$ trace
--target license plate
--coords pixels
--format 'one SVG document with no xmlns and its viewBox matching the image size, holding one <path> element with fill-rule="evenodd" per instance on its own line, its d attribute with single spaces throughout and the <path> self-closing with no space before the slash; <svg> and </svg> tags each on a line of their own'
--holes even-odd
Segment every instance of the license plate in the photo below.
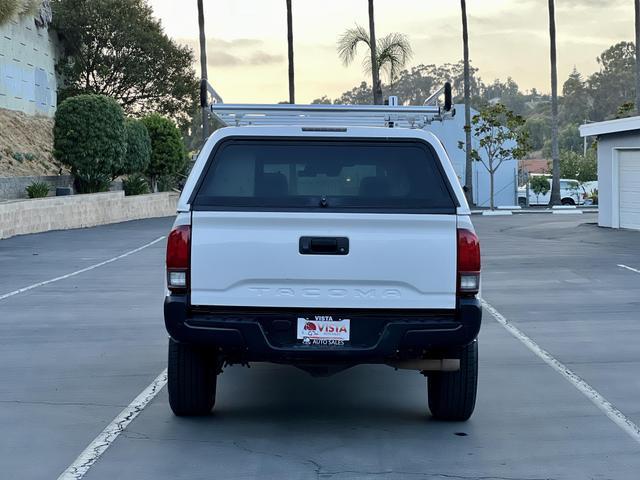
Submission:
<svg viewBox="0 0 640 480">
<path fill-rule="evenodd" d="M 335 345 L 339 346 L 343 345 L 350 340 L 350 320 L 346 319 L 334 318 L 330 316 L 317 316 L 315 317 L 298 317 L 297 322 L 297 339 L 306 345 L 313 345 L 328 346 Z"/>
</svg>

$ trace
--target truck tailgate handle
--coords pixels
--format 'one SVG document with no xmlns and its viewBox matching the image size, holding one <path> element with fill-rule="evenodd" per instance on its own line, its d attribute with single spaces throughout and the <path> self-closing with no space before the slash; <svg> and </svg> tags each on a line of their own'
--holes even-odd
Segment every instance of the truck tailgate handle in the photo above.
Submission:
<svg viewBox="0 0 640 480">
<path fill-rule="evenodd" d="M 299 253 L 305 255 L 347 255 L 349 252 L 349 239 L 346 237 L 300 237 L 299 244 Z"/>
</svg>

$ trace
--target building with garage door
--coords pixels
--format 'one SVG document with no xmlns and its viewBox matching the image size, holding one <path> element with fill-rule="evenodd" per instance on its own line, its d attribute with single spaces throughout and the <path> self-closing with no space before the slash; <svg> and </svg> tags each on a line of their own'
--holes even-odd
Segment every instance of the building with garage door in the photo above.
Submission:
<svg viewBox="0 0 640 480">
<path fill-rule="evenodd" d="M 604 227 L 633 229 L 640 230 L 640 116 L 584 125 L 580 127 L 581 137 L 597 137 L 598 143 L 598 181 L 599 225 Z"/>
</svg>

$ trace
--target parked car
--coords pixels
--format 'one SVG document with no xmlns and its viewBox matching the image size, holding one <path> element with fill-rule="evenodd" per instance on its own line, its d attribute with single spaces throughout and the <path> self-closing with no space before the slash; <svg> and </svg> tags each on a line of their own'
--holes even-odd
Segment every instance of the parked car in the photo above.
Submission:
<svg viewBox="0 0 640 480">
<path fill-rule="evenodd" d="M 588 193 L 578 180 L 570 179 L 560 179 L 560 193 L 562 205 L 584 205 L 589 197 Z M 538 195 L 529 187 L 529 205 L 533 206 L 548 205 L 551 197 L 551 178 L 548 178 L 549 184 L 549 191 L 545 194 Z M 518 188 L 518 202 L 520 206 L 526 206 L 527 190 L 526 185 Z"/>
<path fill-rule="evenodd" d="M 314 375 L 329 375 L 359 364 L 385 364 L 395 368 L 416 370 L 428 377 L 428 405 L 434 418 L 466 421 L 474 410 L 477 386 L 478 356 L 477 340 L 482 312 L 478 295 L 480 284 L 480 249 L 463 191 L 440 140 L 432 133 L 419 129 L 354 127 L 333 129 L 293 126 L 224 127 L 212 135 L 197 160 L 179 200 L 177 218 L 168 239 L 166 261 L 167 289 L 164 307 L 165 324 L 170 335 L 168 357 L 169 404 L 176 415 L 202 415 L 210 412 L 215 402 L 217 377 L 225 365 L 270 362 L 295 366 Z"/>
</svg>

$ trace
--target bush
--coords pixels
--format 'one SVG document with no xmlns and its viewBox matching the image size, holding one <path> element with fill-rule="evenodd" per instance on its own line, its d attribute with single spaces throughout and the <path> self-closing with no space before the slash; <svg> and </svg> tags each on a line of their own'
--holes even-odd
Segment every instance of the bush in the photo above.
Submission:
<svg viewBox="0 0 640 480">
<path fill-rule="evenodd" d="M 130 119 L 125 120 L 126 148 L 126 152 L 120 167 L 116 169 L 117 176 L 128 174 L 129 175 L 144 172 L 149 164 L 151 153 L 151 141 L 146 127 L 140 120 Z"/>
<path fill-rule="evenodd" d="M 546 195 L 550 189 L 550 185 L 548 177 L 544 176 L 533 176 L 530 181 L 530 188 L 537 196 L 542 195 Z"/>
<path fill-rule="evenodd" d="M 149 185 L 146 178 L 141 174 L 134 174 L 127 179 L 123 181 L 123 189 L 126 196 L 134 195 L 149 194 Z"/>
<path fill-rule="evenodd" d="M 111 181 L 115 176 L 116 171 L 121 167 L 126 150 L 126 140 L 123 110 L 113 99 L 100 95 L 80 95 L 68 99 L 60 104 L 55 115 L 54 136 L 54 156 L 60 162 L 69 167 L 75 178 L 76 191 L 80 193 L 91 193 L 108 190 Z"/>
<path fill-rule="evenodd" d="M 26 187 L 26 192 L 29 198 L 40 198 L 47 197 L 50 191 L 50 187 L 48 183 L 44 182 L 39 182 L 37 181 Z"/>
<path fill-rule="evenodd" d="M 150 161 L 146 171 L 147 176 L 151 179 L 151 182 L 153 191 L 157 191 L 158 179 L 160 177 L 173 176 L 184 169 L 186 162 L 186 154 L 180 131 L 172 121 L 157 114 L 154 114 L 141 119 L 148 131 L 151 141 L 152 152 Z"/>
<path fill-rule="evenodd" d="M 12 158 L 17 161 L 19 162 L 23 162 L 24 158 L 23 154 L 19 152 L 15 152 L 12 154 Z"/>
</svg>

